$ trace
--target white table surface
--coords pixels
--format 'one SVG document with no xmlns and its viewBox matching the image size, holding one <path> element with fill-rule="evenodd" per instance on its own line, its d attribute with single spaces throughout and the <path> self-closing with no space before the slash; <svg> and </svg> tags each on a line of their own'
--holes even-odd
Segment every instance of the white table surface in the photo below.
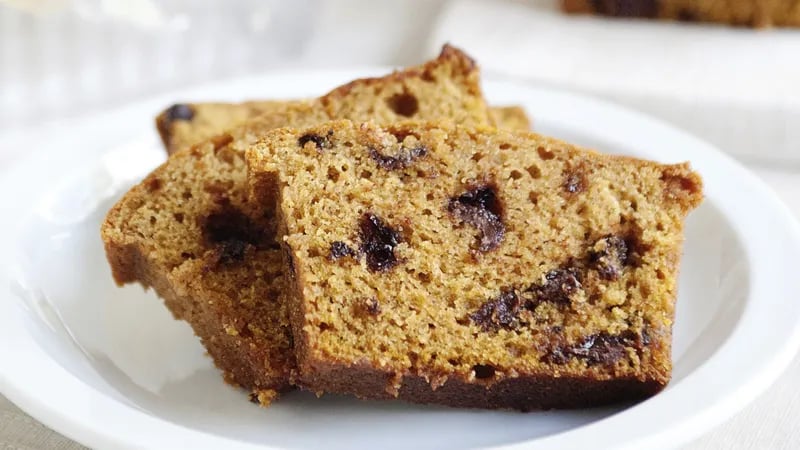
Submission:
<svg viewBox="0 0 800 450">
<path fill-rule="evenodd" d="M 0 131 L 20 137 L 34 130 L 39 124 L 86 114 L 187 85 L 291 65 L 313 67 L 348 66 L 370 64 L 406 65 L 426 58 L 429 37 L 437 31 L 439 13 L 444 9 L 446 0 L 415 0 L 411 6 L 389 1 L 351 0 L 301 0 L 294 10 L 287 11 L 276 1 L 242 0 L 234 4 L 250 9 L 251 13 L 229 13 L 237 8 L 224 8 L 228 17 L 203 2 L 132 0 L 26 2 L 30 4 L 82 5 L 84 11 L 77 15 L 74 10 L 41 16 L 10 9 L 0 0 Z M 800 449 L 800 358 L 796 358 L 791 367 L 772 388 L 734 418 L 685 448 L 692 449 Z M 76 449 L 84 447 L 42 426 L 0 395 L 0 449 Z M 768 183 L 800 219 L 800 168 L 771 166 L 748 159 L 751 169 Z M 20 156 L 19 149 L 0 143 L 0 172 Z M 281 24 L 294 23 L 305 21 L 303 29 L 312 33 L 289 32 Z M 208 39 L 208 27 L 213 25 L 215 34 L 229 36 L 225 44 Z M 266 46 L 276 34 L 282 36 L 279 45 Z M 98 35 L 115 43 L 111 46 L 97 40 Z"/>
</svg>

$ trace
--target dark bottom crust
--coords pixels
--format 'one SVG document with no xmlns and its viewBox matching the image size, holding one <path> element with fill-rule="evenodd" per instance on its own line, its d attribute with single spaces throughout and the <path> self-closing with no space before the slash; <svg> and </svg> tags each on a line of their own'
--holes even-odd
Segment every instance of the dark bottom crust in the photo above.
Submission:
<svg viewBox="0 0 800 450">
<path fill-rule="evenodd" d="M 437 404 L 455 407 L 497 409 L 512 409 L 522 411 L 594 407 L 613 403 L 640 400 L 651 396 L 663 389 L 664 385 L 655 380 L 618 379 L 602 381 L 589 378 L 530 376 L 504 379 L 491 385 L 480 382 L 469 382 L 453 377 L 434 390 L 424 377 L 413 375 L 403 376 L 399 390 L 386 389 L 394 384 L 395 375 L 370 367 L 348 367 L 322 362 L 302 368 L 301 386 L 311 391 L 347 394 L 352 394 L 360 398 L 381 399 L 399 398 L 413 403 Z"/>
<path fill-rule="evenodd" d="M 221 370 L 226 381 L 252 392 L 267 391 L 284 392 L 292 389 L 288 380 L 288 375 L 283 377 L 269 376 L 263 368 L 264 364 L 263 358 L 258 355 L 259 349 L 251 348 L 237 336 L 226 334 L 220 315 L 209 305 L 186 296 L 178 295 L 173 289 L 165 274 L 153 267 L 135 246 L 118 246 L 107 243 L 106 252 L 115 280 L 119 285 L 137 281 L 146 288 L 152 287 L 163 300 L 174 317 L 189 323 L 194 332 L 198 336 L 217 367 Z"/>
</svg>

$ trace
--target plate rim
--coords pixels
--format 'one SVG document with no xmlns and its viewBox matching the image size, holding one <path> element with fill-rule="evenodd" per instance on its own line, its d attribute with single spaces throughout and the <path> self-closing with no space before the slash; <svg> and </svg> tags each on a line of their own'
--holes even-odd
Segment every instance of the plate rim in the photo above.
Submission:
<svg viewBox="0 0 800 450">
<path fill-rule="evenodd" d="M 224 445 L 229 448 L 256 449 L 274 448 L 208 433 L 159 418 L 105 395 L 79 380 L 49 357 L 46 352 L 30 342 L 46 359 L 35 359 L 35 352 L 15 357 L 9 338 L 0 340 L 0 354 L 7 363 L 15 362 L 45 369 L 46 375 L 60 374 L 67 392 L 62 392 L 57 405 L 40 396 L 24 374 L 14 370 L 0 370 L 0 392 L 22 409 L 58 432 L 90 446 L 137 447 L 168 443 L 184 446 L 191 442 L 201 448 L 212 448 Z M 497 447 L 511 449 L 526 448 L 531 445 L 568 448 L 579 442 L 594 442 L 601 446 L 605 443 L 618 448 L 649 448 L 686 442 L 731 416 L 768 387 L 787 367 L 800 346 L 800 320 L 795 320 L 795 325 L 783 330 L 783 345 L 769 356 L 761 367 L 747 370 L 746 382 L 728 389 L 728 396 L 711 405 L 706 405 L 654 433 L 636 436 L 627 442 L 619 442 L 607 432 L 618 425 L 625 411 L 662 419 L 664 414 L 658 410 L 665 395 L 679 395 L 665 393 L 612 416 L 570 430 L 531 440 Z M 503 84 L 570 105 L 581 105 L 573 111 L 576 117 L 588 117 L 599 112 L 626 122 L 638 130 L 668 136 L 699 152 L 690 159 L 694 168 L 698 160 L 738 180 L 772 217 L 790 240 L 782 245 L 800 252 L 800 227 L 791 212 L 761 180 L 727 155 L 705 142 L 660 120 L 597 98 L 547 86 L 539 86 L 506 77 L 488 77 L 484 85 Z M 124 115 L 147 110 L 157 111 L 177 98 L 205 98 L 209 92 L 220 92 L 260 83 L 307 77 L 326 80 L 348 79 L 386 72 L 386 67 L 363 67 L 352 69 L 321 70 L 289 69 L 211 83 L 156 96 L 111 110 Z M 754 329 L 752 304 L 754 295 L 782 291 L 774 285 L 751 285 L 745 309 L 730 334 L 707 360 L 674 386 L 699 385 L 722 366 L 720 358 L 730 354 L 746 332 Z M 135 429 L 139 426 L 166 432 L 156 440 L 137 434 L 115 434 L 94 422 L 102 417 L 108 419 L 107 414 L 124 412 L 125 428 Z M 50 160 L 46 148 L 19 160 L 8 170 L 0 173 L 0 187 L 8 185 L 15 177 L 22 177 L 38 162 Z M 89 124 L 102 121 L 109 114 L 101 112 L 75 119 L 74 124 Z M 594 130 L 602 135 L 601 127 L 608 125 L 608 117 L 581 125 L 581 131 Z M 729 209 L 721 208 L 721 212 L 736 226 L 740 239 L 745 224 L 732 221 Z M 4 197 L 0 202 L 0 211 L 13 212 L 13 202 Z M 782 274 L 797 273 L 800 263 L 785 264 Z M 745 243 L 745 250 L 750 258 L 761 254 L 749 243 Z M 11 315 L 3 313 L 0 317 L 0 336 L 4 335 L 4 318 Z M 8 310 L 10 301 L 0 302 L 0 311 Z M 800 307 L 795 307 L 794 318 L 800 319 Z M 0 271 L 5 272 L 12 267 L 2 264 Z M 3 222 L 0 230 L 15 225 Z M 753 277 L 753 283 L 761 283 L 762 277 Z M 10 297 L 6 290 L 0 297 Z M 17 339 L 15 344 L 25 344 Z"/>
</svg>

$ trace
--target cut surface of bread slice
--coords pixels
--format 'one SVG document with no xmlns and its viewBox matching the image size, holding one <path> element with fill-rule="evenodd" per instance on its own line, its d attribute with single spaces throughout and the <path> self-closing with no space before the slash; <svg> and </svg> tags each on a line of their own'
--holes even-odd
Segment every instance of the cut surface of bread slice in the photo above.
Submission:
<svg viewBox="0 0 800 450">
<path fill-rule="evenodd" d="M 282 287 L 280 252 L 271 236 L 274 225 L 272 208 L 248 203 L 244 150 L 263 133 L 281 125 L 310 126 L 327 120 L 334 114 L 361 120 L 379 119 L 390 121 L 400 117 L 386 101 L 400 94 L 418 99 L 413 116 L 423 118 L 446 118 L 463 122 L 491 124 L 491 117 L 480 94 L 478 67 L 464 53 L 446 46 L 439 58 L 422 65 L 382 77 L 352 82 L 319 99 L 305 102 L 284 103 L 274 111 L 233 129 L 228 133 L 178 151 L 137 186 L 133 187 L 108 213 L 101 232 L 114 278 L 120 284 L 135 282 L 155 289 L 176 317 L 188 321 L 228 380 L 251 390 L 262 404 L 266 404 L 281 391 L 289 388 L 294 364 L 286 311 L 279 297 Z M 326 136 L 309 137 L 314 145 L 326 146 Z"/>
<path fill-rule="evenodd" d="M 701 180 L 686 164 L 672 165 L 599 154 L 535 134 L 439 123 L 411 122 L 383 126 L 339 121 L 301 130 L 276 129 L 249 150 L 248 160 L 254 203 L 278 201 L 279 235 L 287 253 L 288 300 L 301 386 L 316 392 L 347 393 L 366 398 L 401 398 L 409 401 L 467 407 L 529 409 L 584 407 L 644 398 L 661 390 L 671 377 L 671 334 L 685 216 L 702 201 Z M 307 136 L 326 136 L 324 147 L 316 145 Z"/>
</svg>

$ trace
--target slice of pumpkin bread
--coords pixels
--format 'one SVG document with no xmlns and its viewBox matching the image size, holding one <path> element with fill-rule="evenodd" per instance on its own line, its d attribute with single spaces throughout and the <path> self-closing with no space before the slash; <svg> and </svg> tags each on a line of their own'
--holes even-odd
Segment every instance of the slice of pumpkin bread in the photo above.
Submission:
<svg viewBox="0 0 800 450">
<path fill-rule="evenodd" d="M 280 125 L 310 126 L 330 119 L 329 111 L 358 120 L 370 120 L 378 110 L 383 121 L 399 117 L 387 104 L 387 100 L 398 94 L 418 99 L 414 117 L 431 119 L 441 117 L 472 123 L 490 123 L 489 112 L 481 96 L 477 66 L 465 54 L 447 46 L 437 60 L 383 77 L 352 82 L 314 101 L 289 103 L 225 134 L 177 152 L 138 185 L 133 187 L 108 213 L 101 232 L 114 278 L 118 284 L 137 282 L 156 291 L 176 317 L 189 322 L 227 379 L 253 392 L 262 404 L 266 404 L 281 391 L 289 388 L 294 364 L 286 310 L 279 298 L 283 284 L 281 257 L 272 235 L 274 224 L 272 208 L 248 203 L 244 150 L 262 134 Z M 325 146 L 325 135 L 311 140 Z"/>
<path fill-rule="evenodd" d="M 160 113 L 156 119 L 156 126 L 166 150 L 169 155 L 182 148 L 197 144 L 216 135 L 221 134 L 249 120 L 255 119 L 262 115 L 279 111 L 298 101 L 250 101 L 242 103 L 179 103 L 171 106 Z M 531 125 L 524 109 L 518 106 L 507 106 L 490 108 L 491 118 L 498 127 L 508 129 L 529 130 Z"/>
<path fill-rule="evenodd" d="M 176 103 L 167 108 L 156 117 L 156 128 L 169 155 L 183 148 L 198 144 L 214 136 L 222 134 L 238 125 L 262 115 L 284 109 L 289 101 L 252 101 L 241 103 Z"/>
<path fill-rule="evenodd" d="M 663 388 L 671 377 L 671 335 L 684 216 L 702 201 L 701 180 L 686 164 L 669 165 L 596 153 L 531 133 L 430 123 L 400 123 L 384 126 L 337 121 L 303 130 L 281 129 L 270 133 L 247 153 L 254 203 L 277 200 L 291 294 L 288 301 L 301 386 L 316 392 L 350 393 L 363 398 L 392 398 L 465 407 L 529 409 L 584 407 L 650 396 Z M 325 136 L 322 146 L 309 136 Z"/>
</svg>

